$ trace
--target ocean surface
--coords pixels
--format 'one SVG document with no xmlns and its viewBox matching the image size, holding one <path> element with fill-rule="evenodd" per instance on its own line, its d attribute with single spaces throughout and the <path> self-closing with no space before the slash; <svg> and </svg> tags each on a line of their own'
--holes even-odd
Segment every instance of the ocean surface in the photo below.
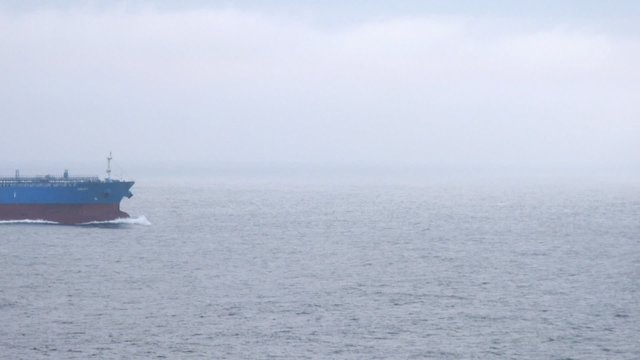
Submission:
<svg viewBox="0 0 640 360">
<path fill-rule="evenodd" d="M 133 218 L 122 222 L 77 226 L 25 223 L 0 223 L 0 359 L 424 359 L 640 359 L 640 184 L 593 183 L 458 183 L 287 182 L 250 180 L 137 183 L 133 189 L 135 196 L 121 205 Z"/>
</svg>

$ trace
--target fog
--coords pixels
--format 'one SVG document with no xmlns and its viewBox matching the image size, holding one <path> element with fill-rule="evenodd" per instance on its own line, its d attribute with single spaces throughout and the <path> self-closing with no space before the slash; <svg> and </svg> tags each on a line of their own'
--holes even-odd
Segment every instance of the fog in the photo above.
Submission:
<svg viewBox="0 0 640 360">
<path fill-rule="evenodd" d="M 75 166 L 86 172 L 102 169 L 109 150 L 129 173 L 152 169 L 234 168 L 256 166 L 266 169 L 294 164 L 306 168 L 411 167 L 553 172 L 559 168 L 578 173 L 607 172 L 638 173 L 640 165 L 640 38 L 638 26 L 629 13 L 636 5 L 619 2 L 603 13 L 576 10 L 583 2 L 567 2 L 560 8 L 543 9 L 528 4 L 523 11 L 491 1 L 484 8 L 462 2 L 454 7 L 431 2 L 404 8 L 358 3 L 329 2 L 324 6 L 282 1 L 269 3 L 231 2 L 213 6 L 194 1 L 189 7 L 175 3 L 89 3 L 77 6 L 66 3 L 10 3 L 0 8 L 0 171 L 9 175 L 17 167 L 37 172 Z"/>
</svg>

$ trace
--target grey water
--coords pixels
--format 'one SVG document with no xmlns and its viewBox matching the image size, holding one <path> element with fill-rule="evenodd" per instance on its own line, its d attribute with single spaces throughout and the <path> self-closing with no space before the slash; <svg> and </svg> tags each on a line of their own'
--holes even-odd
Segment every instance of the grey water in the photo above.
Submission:
<svg viewBox="0 0 640 360">
<path fill-rule="evenodd" d="M 640 185 L 604 182 L 582 183 L 417 183 L 222 181 L 137 183 L 131 200 L 123 200 L 122 207 L 136 219 L 129 223 L 82 226 L 12 223 L 0 225 L 0 359 L 162 359 L 471 359 L 640 359 Z"/>
</svg>

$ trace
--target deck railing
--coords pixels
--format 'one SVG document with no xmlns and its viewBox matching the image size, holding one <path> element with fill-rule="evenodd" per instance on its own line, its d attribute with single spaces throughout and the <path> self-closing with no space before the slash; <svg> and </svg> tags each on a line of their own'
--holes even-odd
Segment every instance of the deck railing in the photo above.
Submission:
<svg viewBox="0 0 640 360">
<path fill-rule="evenodd" d="M 17 177 L 0 177 L 0 184 L 31 184 L 54 183 L 72 183 L 95 182 L 101 182 L 100 178 L 96 176 L 73 176 L 65 177 L 46 175 L 41 176 L 33 176 L 25 177 L 21 176 Z"/>
</svg>

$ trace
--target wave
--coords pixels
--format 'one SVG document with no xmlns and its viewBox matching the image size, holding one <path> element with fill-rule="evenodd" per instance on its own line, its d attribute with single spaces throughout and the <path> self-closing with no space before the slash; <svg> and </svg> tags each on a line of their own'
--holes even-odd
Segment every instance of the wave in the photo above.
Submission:
<svg viewBox="0 0 640 360">
<path fill-rule="evenodd" d="M 50 221 L 44 220 L 38 220 L 25 219 L 21 220 L 0 220 L 0 224 L 60 224 L 57 222 Z"/>
<path fill-rule="evenodd" d="M 152 225 L 150 221 L 143 215 L 135 218 L 120 218 L 112 220 L 106 221 L 95 221 L 78 224 L 82 226 L 87 225 L 91 226 L 92 225 L 141 225 L 148 226 Z M 24 219 L 22 220 L 0 220 L 0 225 L 7 224 L 49 224 L 58 225 L 62 223 L 52 221 L 42 220 L 38 220 Z"/>
<path fill-rule="evenodd" d="M 129 225 L 141 225 L 148 226 L 152 225 L 150 221 L 143 215 L 134 218 L 130 217 L 131 218 L 120 218 L 112 220 L 104 221 L 95 221 L 79 224 L 82 225 L 118 225 L 122 224 Z"/>
</svg>

